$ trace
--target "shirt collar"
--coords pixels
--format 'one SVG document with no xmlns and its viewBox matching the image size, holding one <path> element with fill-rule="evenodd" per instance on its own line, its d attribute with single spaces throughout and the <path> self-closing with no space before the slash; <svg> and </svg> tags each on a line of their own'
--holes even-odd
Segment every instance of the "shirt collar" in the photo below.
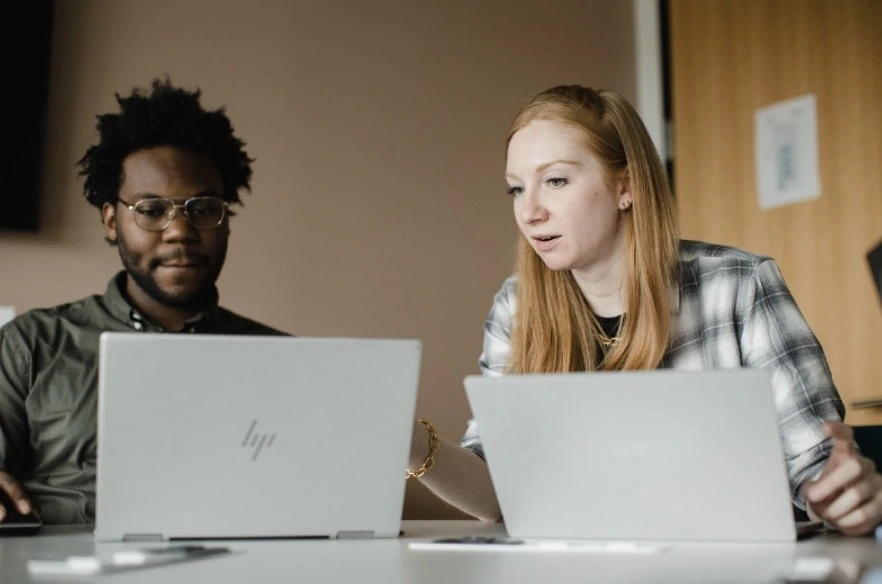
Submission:
<svg viewBox="0 0 882 584">
<path fill-rule="evenodd" d="M 133 330 L 148 332 L 166 332 L 163 328 L 135 309 L 128 300 L 124 292 L 128 272 L 121 270 L 110 279 L 103 299 L 106 306 L 111 313 L 121 321 L 127 323 Z M 217 288 L 213 286 L 211 299 L 206 308 L 187 320 L 180 332 L 201 332 L 210 329 L 217 317 L 219 296 Z"/>
</svg>

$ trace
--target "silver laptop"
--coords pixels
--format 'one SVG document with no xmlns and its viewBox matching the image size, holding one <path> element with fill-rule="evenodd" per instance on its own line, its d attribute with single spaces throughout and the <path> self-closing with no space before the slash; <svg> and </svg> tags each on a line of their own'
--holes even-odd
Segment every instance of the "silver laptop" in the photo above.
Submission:
<svg viewBox="0 0 882 584">
<path fill-rule="evenodd" d="M 421 362 L 421 343 L 415 340 L 332 339 L 127 333 L 103 333 L 100 340 L 97 484 L 95 538 L 102 540 L 140 540 L 205 538 L 358 537 L 398 537 L 400 530 L 408 456 Z"/>
<path fill-rule="evenodd" d="M 769 374 L 763 370 L 742 369 L 688 372 L 669 370 L 630 372 L 506 376 L 500 377 L 468 376 L 465 386 L 509 536 L 522 538 L 661 540 L 795 541 L 796 535 L 788 480 Z"/>
</svg>

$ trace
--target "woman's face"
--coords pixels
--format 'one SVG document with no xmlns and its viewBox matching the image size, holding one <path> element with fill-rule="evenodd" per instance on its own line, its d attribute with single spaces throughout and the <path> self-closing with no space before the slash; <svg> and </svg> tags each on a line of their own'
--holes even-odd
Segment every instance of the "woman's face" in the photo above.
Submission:
<svg viewBox="0 0 882 584">
<path fill-rule="evenodd" d="M 589 270 L 614 260 L 623 245 L 624 233 L 620 206 L 632 203 L 627 181 L 620 178 L 609 180 L 601 163 L 588 149 L 584 130 L 558 121 L 534 120 L 514 134 L 509 143 L 507 158 L 506 178 L 513 201 L 515 217 L 521 232 L 546 265 L 553 270 Z"/>
</svg>

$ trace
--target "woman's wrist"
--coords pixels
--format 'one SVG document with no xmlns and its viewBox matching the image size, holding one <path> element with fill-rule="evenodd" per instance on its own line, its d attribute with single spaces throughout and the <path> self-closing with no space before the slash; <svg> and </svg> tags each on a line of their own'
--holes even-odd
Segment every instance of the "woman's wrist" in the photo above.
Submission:
<svg viewBox="0 0 882 584">
<path fill-rule="evenodd" d="M 415 423 L 411 446 L 411 456 L 406 474 L 407 478 L 420 478 L 434 466 L 437 454 L 440 448 L 440 439 L 433 425 L 426 420 L 421 418 Z M 417 429 L 418 426 L 423 429 Z"/>
</svg>

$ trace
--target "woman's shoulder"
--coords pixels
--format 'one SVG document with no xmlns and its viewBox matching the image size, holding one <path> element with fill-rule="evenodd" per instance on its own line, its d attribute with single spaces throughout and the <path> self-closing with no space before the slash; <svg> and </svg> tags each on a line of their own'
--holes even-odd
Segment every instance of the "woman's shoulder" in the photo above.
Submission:
<svg viewBox="0 0 882 584">
<path fill-rule="evenodd" d="M 729 266 L 736 266 L 746 268 L 755 268 L 767 261 L 772 260 L 770 256 L 753 252 L 742 248 L 703 241 L 683 239 L 680 243 L 679 260 L 681 264 L 716 266 L 724 265 Z"/>
<path fill-rule="evenodd" d="M 517 275 L 510 275 L 505 279 L 500 287 L 494 295 L 491 309 L 488 317 L 488 321 L 509 322 L 513 317 L 516 303 L 517 283 Z"/>
<path fill-rule="evenodd" d="M 517 286 L 517 282 L 518 278 L 517 275 L 509 275 L 504 281 L 496 293 L 497 298 L 514 298 Z"/>
</svg>

